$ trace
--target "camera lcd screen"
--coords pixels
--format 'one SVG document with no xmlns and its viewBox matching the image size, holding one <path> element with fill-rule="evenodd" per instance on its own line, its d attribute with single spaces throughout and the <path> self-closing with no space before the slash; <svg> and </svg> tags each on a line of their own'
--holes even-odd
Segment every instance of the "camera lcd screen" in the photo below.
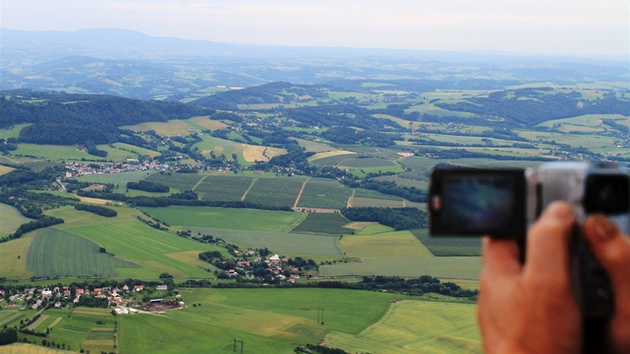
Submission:
<svg viewBox="0 0 630 354">
<path fill-rule="evenodd" d="M 473 235 L 516 236 L 520 235 L 524 229 L 524 174 L 522 170 L 436 170 L 432 177 L 432 184 L 430 200 L 431 222 L 431 235 Z"/>
</svg>

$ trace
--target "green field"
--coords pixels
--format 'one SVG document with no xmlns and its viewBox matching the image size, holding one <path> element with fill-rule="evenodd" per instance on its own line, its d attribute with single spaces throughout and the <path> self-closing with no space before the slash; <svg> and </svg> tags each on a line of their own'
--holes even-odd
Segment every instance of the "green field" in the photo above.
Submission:
<svg viewBox="0 0 630 354">
<path fill-rule="evenodd" d="M 159 183 L 169 186 L 171 188 L 182 190 L 191 190 L 205 177 L 202 175 L 196 174 L 176 173 L 167 173 L 154 173 L 145 177 L 144 180 L 152 182 Z"/>
<path fill-rule="evenodd" d="M 301 213 L 252 209 L 230 208 L 199 207 L 170 206 L 163 208 L 153 208 L 143 207 L 139 209 L 150 215 L 171 225 L 186 227 L 205 227 L 230 229 L 256 231 L 279 232 L 285 232 L 289 230 L 299 223 L 306 216 Z"/>
<path fill-rule="evenodd" d="M 348 200 L 352 194 L 352 189 L 347 188 L 337 181 L 333 179 L 315 178 L 311 178 L 306 185 L 304 189 L 298 204 L 299 207 L 312 208 L 317 208 L 338 209 L 346 207 Z"/>
<path fill-rule="evenodd" d="M 75 178 L 79 181 L 84 182 L 96 183 L 109 184 L 114 184 L 116 187 L 115 192 L 120 193 L 125 193 L 126 189 L 126 184 L 129 182 L 136 182 L 145 177 L 149 174 L 148 172 L 139 170 L 140 171 L 128 171 L 119 173 L 105 174 L 98 174 L 86 175 Z"/>
<path fill-rule="evenodd" d="M 338 236 L 328 235 L 319 235 L 276 232 L 246 231 L 196 227 L 190 227 L 191 231 L 217 236 L 227 241 L 244 247 L 253 249 L 258 248 L 267 248 L 273 252 L 287 256 L 294 257 L 298 256 L 312 258 L 318 261 L 323 260 L 338 259 L 343 252 L 338 245 Z"/>
<path fill-rule="evenodd" d="M 161 154 L 158 152 L 135 146 L 123 143 L 117 143 L 110 145 L 97 145 L 98 149 L 108 152 L 107 159 L 110 160 L 114 160 L 118 161 L 123 160 L 129 158 L 136 159 L 143 155 L 148 156 L 155 157 Z"/>
<path fill-rule="evenodd" d="M 50 326 L 52 329 L 45 340 L 51 341 L 65 345 L 66 350 L 77 352 L 81 349 L 97 353 L 102 351 L 109 352 L 116 350 L 114 344 L 114 329 L 116 320 L 111 314 L 109 309 L 100 309 L 79 307 L 73 310 L 67 309 L 49 309 L 40 318 L 46 317 L 45 321 L 35 330 L 38 332 L 44 332 Z M 32 342 L 41 343 L 42 338 L 32 335 L 20 334 L 20 338 L 25 338 Z M 32 347 L 31 345 L 32 350 L 45 350 L 43 347 Z M 24 352 L 27 353 L 38 353 L 33 351 Z"/>
<path fill-rule="evenodd" d="M 239 201 L 251 185 L 254 178 L 250 177 L 238 176 L 204 176 L 200 183 L 198 183 L 194 190 L 199 196 L 201 200 L 210 201 Z"/>
<path fill-rule="evenodd" d="M 427 229 L 412 230 L 412 232 L 435 256 L 481 256 L 481 237 L 429 237 Z"/>
<path fill-rule="evenodd" d="M 359 348 L 353 343 L 339 342 L 338 335 L 356 339 L 363 338 L 393 350 L 400 347 L 400 343 L 408 344 L 418 348 L 432 344 L 436 351 L 455 352 L 458 347 L 452 344 L 466 342 L 470 350 L 479 350 L 479 340 L 475 318 L 475 305 L 407 300 L 396 302 L 400 295 L 374 292 L 333 289 L 195 289 L 182 292 L 184 302 L 200 305 L 179 311 L 171 311 L 161 316 L 144 315 L 118 316 L 119 328 L 119 348 L 122 353 L 156 352 L 165 353 L 194 353 L 198 352 L 227 353 L 233 352 L 235 338 L 244 342 L 244 351 L 256 353 L 292 353 L 295 347 L 326 338 L 326 345 L 340 347 L 353 353 Z M 393 334 L 397 324 L 403 327 L 398 330 L 402 335 L 404 328 L 409 328 L 403 337 L 387 337 L 388 332 Z M 376 352 L 372 346 L 368 352 Z"/>
<path fill-rule="evenodd" d="M 387 167 L 396 166 L 395 162 L 389 160 L 374 158 L 345 158 L 338 163 L 338 166 L 341 167 L 356 168 L 354 169 L 369 167 L 379 167 L 383 166 Z"/>
<path fill-rule="evenodd" d="M 376 198 L 372 198 L 356 197 L 356 196 L 352 198 L 350 203 L 352 207 L 382 207 L 399 208 L 407 206 L 406 202 L 401 199 L 399 200 L 386 199 Z"/>
<path fill-rule="evenodd" d="M 351 335 L 339 332 L 331 332 L 326 337 L 326 346 L 342 348 L 349 352 L 396 353 L 482 353 L 481 342 L 476 317 L 476 307 L 471 304 L 446 303 L 404 300 L 393 303 L 389 312 L 384 316 L 382 320 L 357 335 Z"/>
<path fill-rule="evenodd" d="M 307 217 L 297 226 L 290 231 L 298 233 L 304 232 L 309 233 L 319 233 L 337 235 L 350 233 L 354 230 L 344 227 L 344 226 L 352 222 L 339 213 L 307 213 Z"/>
<path fill-rule="evenodd" d="M 88 154 L 84 151 L 79 150 L 74 146 L 46 145 L 24 144 L 19 144 L 18 149 L 12 152 L 12 155 L 34 156 L 34 157 L 47 159 L 72 160 L 90 159 L 95 160 L 99 158 Z"/>
<path fill-rule="evenodd" d="M 278 206 L 293 206 L 306 179 L 307 178 L 294 176 L 296 177 L 288 177 L 266 178 L 257 179 L 247 194 L 245 201 L 267 205 Z"/>
<path fill-rule="evenodd" d="M 304 147 L 306 152 L 313 152 L 317 153 L 338 150 L 333 147 L 327 144 L 313 141 L 296 138 L 292 138 L 297 141 L 300 146 Z"/>
<path fill-rule="evenodd" d="M 119 268 L 137 268 L 136 264 L 119 259 L 111 255 L 99 252 L 99 246 L 95 243 L 77 235 L 51 228 L 45 228 L 37 231 L 28 251 L 27 258 L 27 268 L 37 276 L 43 277 L 50 276 L 78 276 L 113 277 L 120 276 L 115 269 Z"/>
<path fill-rule="evenodd" d="M 320 276 L 365 275 L 378 274 L 396 276 L 412 276 L 429 275 L 440 277 L 462 279 L 478 279 L 480 267 L 480 257 L 436 257 L 409 231 L 401 231 L 395 232 L 390 229 L 377 224 L 366 228 L 351 236 L 344 236 L 340 243 L 340 247 L 344 250 L 348 261 L 320 267 Z"/>
<path fill-rule="evenodd" d="M 63 218 L 66 222 L 55 227 L 62 230 L 81 236 L 99 245 L 117 257 L 138 264 L 140 268 L 115 268 L 121 277 L 125 277 L 149 279 L 157 279 L 159 274 L 166 272 L 173 275 L 177 278 L 190 277 L 204 278 L 209 275 L 203 268 L 209 266 L 197 257 L 200 252 L 221 249 L 215 246 L 200 243 L 179 237 L 171 233 L 157 230 L 137 220 L 137 216 L 147 217 L 132 208 L 115 208 L 119 215 L 114 218 L 105 218 L 89 213 L 76 211 L 72 208 L 66 207 L 49 211 L 51 215 Z"/>
<path fill-rule="evenodd" d="M 12 206 L 5 204 L 0 203 L 0 235 L 5 234 L 14 233 L 21 224 L 26 223 L 32 220 L 32 219 L 23 216 L 17 209 Z"/>
<path fill-rule="evenodd" d="M 19 136 L 20 131 L 25 127 L 30 125 L 32 124 L 19 124 L 12 126 L 11 129 L 0 129 L 0 139 L 4 139 L 6 140 L 10 138 L 18 138 Z"/>
</svg>

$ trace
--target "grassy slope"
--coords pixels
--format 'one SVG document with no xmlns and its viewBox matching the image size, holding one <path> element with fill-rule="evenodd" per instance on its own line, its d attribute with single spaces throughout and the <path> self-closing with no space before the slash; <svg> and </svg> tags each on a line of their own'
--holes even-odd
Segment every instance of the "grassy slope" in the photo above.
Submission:
<svg viewBox="0 0 630 354">
<path fill-rule="evenodd" d="M 316 342 L 324 336 L 331 346 L 341 347 L 350 352 L 365 348 L 366 342 L 379 345 L 369 348 L 371 352 L 380 347 L 394 350 L 409 346 L 413 348 L 432 348 L 446 352 L 453 352 L 453 343 L 465 343 L 468 349 L 479 349 L 474 305 L 459 303 L 432 302 L 408 300 L 391 304 L 401 295 L 372 292 L 335 289 L 195 289 L 182 291 L 183 299 L 190 306 L 184 310 L 167 312 L 164 316 L 138 315 L 116 317 L 120 324 L 119 345 L 121 353 L 153 352 L 157 350 L 161 353 L 199 352 L 228 353 L 233 350 L 234 339 L 243 340 L 245 352 L 272 353 L 291 353 L 296 346 Z"/>
<path fill-rule="evenodd" d="M 210 207 L 197 207 L 193 208 L 181 206 L 171 206 L 164 208 L 148 208 L 144 207 L 140 209 L 154 217 L 171 225 L 191 227 L 205 227 L 270 232 L 283 232 L 287 231 L 300 222 L 306 215 L 298 213 L 249 209 L 229 209 Z"/>
</svg>

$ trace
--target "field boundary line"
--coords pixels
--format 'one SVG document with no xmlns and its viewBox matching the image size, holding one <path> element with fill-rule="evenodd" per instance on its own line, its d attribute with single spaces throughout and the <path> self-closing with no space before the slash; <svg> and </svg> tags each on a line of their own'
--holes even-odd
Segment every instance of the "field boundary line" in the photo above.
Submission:
<svg viewBox="0 0 630 354">
<path fill-rule="evenodd" d="M 352 194 L 349 198 L 347 204 L 347 208 L 351 208 L 352 206 L 352 202 L 355 196 L 356 190 L 356 188 L 353 188 L 353 190 Z"/>
<path fill-rule="evenodd" d="M 253 187 L 255 183 L 258 179 L 258 177 L 255 177 L 250 184 L 250 185 L 246 191 L 244 193 L 240 200 L 240 201 L 244 201 L 246 197 L 249 192 Z"/>
<path fill-rule="evenodd" d="M 64 317 L 59 317 L 48 327 L 51 328 L 52 328 L 60 322 L 63 318 Z"/>
<path fill-rule="evenodd" d="M 301 188 L 295 201 L 293 207 L 294 209 L 297 208 L 299 201 L 307 183 L 311 178 L 312 177 L 308 177 L 303 183 Z"/>
<path fill-rule="evenodd" d="M 191 190 L 193 191 L 209 176 L 205 175 L 207 176 L 204 176 L 195 184 Z"/>
</svg>

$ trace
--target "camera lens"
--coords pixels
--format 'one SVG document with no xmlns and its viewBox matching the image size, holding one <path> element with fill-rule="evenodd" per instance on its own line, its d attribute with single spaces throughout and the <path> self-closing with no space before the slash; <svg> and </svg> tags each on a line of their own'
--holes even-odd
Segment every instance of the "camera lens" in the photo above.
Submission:
<svg viewBox="0 0 630 354">
<path fill-rule="evenodd" d="M 587 179 L 584 203 L 584 207 L 587 213 L 593 213 L 616 214 L 625 213 L 630 210 L 630 182 L 628 176 L 624 175 L 589 175 Z"/>
</svg>

